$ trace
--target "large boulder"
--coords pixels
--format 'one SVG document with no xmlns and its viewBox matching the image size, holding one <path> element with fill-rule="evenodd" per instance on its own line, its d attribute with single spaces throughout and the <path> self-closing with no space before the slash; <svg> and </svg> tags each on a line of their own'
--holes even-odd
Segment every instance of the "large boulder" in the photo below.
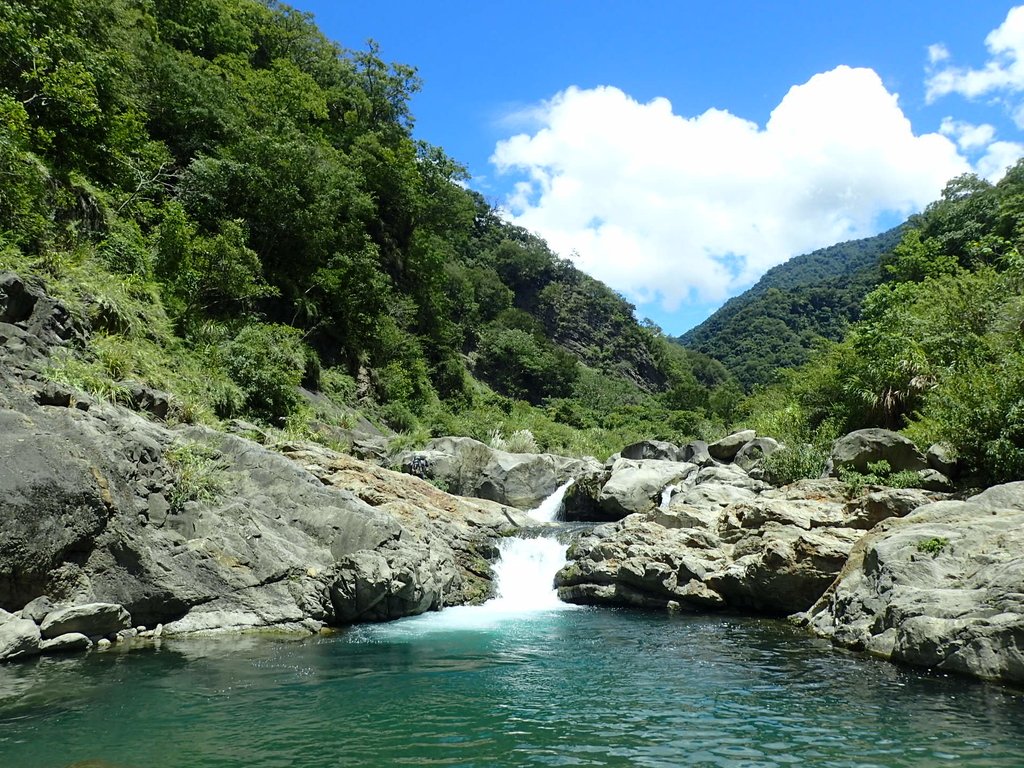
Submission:
<svg viewBox="0 0 1024 768">
<path fill-rule="evenodd" d="M 731 462 L 735 457 L 741 448 L 756 437 L 756 432 L 753 430 L 745 430 L 728 435 L 708 445 L 708 451 L 711 457 L 722 462 Z"/>
<path fill-rule="evenodd" d="M 645 440 L 627 446 L 621 450 L 619 456 L 626 459 L 637 460 L 654 459 L 668 461 L 680 461 L 680 448 L 672 443 L 656 440 Z"/>
<path fill-rule="evenodd" d="M 614 523 L 601 525 L 579 538 L 569 549 L 567 565 L 555 577 L 561 598 L 570 602 L 682 610 L 723 608 L 779 615 L 807 609 L 823 594 L 843 568 L 854 545 L 864 534 L 864 525 L 891 515 L 905 514 L 931 499 L 922 491 L 880 491 L 865 499 L 848 500 L 843 483 L 833 479 L 807 480 L 779 489 L 745 487 L 746 474 L 730 466 L 700 469 L 705 481 L 675 494 L 666 507 L 635 513 Z"/>
<path fill-rule="evenodd" d="M 408 452 L 399 457 L 403 470 L 412 473 L 420 466 L 425 476 L 441 485 L 450 493 L 486 499 L 522 509 L 534 509 L 567 480 L 601 469 L 597 460 L 584 460 L 547 454 L 513 453 L 494 449 L 477 440 L 464 437 L 443 437 L 430 440 L 422 451 Z"/>
<path fill-rule="evenodd" d="M 69 633 L 78 633 L 91 637 L 105 637 L 114 635 L 118 632 L 132 627 L 131 616 L 123 606 L 112 603 L 89 603 L 55 610 L 47 614 L 40 626 L 42 637 L 48 640 Z"/>
<path fill-rule="evenodd" d="M 15 616 L 4 611 L 0 611 L 0 662 L 10 661 L 38 654 L 41 640 L 39 627 L 33 621 Z"/>
<path fill-rule="evenodd" d="M 995 487 L 965 501 L 944 500 L 921 506 L 903 517 L 882 522 L 858 542 L 838 579 L 801 619 L 817 633 L 842 646 L 858 649 L 895 661 L 1006 682 L 1024 683 L 1024 481 Z"/>
<path fill-rule="evenodd" d="M 743 445 L 736 454 L 734 458 L 734 463 L 744 470 L 748 472 L 763 462 L 763 459 L 777 451 L 782 447 L 779 442 L 769 437 L 756 437 Z"/>
<path fill-rule="evenodd" d="M 646 512 L 659 505 L 662 493 L 667 486 L 682 484 L 695 475 L 698 468 L 694 464 L 656 460 L 641 460 L 637 461 L 621 458 L 613 465 L 610 477 L 601 490 L 597 503 L 607 519 L 615 520 L 636 512 Z"/>
<path fill-rule="evenodd" d="M 854 431 L 840 438 L 833 444 L 831 455 L 833 473 L 843 468 L 851 468 L 861 472 L 868 472 L 868 464 L 885 460 L 893 471 L 919 471 L 927 468 L 926 459 L 909 439 L 895 432 L 877 428 L 871 428 Z"/>
</svg>

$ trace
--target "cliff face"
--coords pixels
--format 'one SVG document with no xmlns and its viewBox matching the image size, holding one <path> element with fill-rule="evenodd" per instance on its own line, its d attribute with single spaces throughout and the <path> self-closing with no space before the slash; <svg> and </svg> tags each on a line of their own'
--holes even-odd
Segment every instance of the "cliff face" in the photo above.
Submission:
<svg viewBox="0 0 1024 768">
<path fill-rule="evenodd" d="M 132 408 L 92 399 L 48 381 L 44 373 L 51 353 L 85 335 L 60 304 L 9 273 L 0 280 L 0 608 L 15 612 L 42 595 L 58 606 L 99 602 L 123 605 L 136 625 L 164 624 L 165 633 L 267 627 L 316 629 L 324 625 L 388 619 L 486 598 L 493 538 L 523 522 L 522 513 L 497 504 L 456 498 L 419 479 L 382 469 L 312 444 L 295 443 L 270 447 L 200 426 L 170 425 L 153 414 L 166 411 L 166 395 L 127 384 Z"/>
</svg>

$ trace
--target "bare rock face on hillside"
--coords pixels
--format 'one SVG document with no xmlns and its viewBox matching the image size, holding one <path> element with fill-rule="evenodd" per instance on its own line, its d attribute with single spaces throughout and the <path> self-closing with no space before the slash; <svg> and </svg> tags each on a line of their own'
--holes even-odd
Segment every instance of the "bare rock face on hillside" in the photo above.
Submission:
<svg viewBox="0 0 1024 768">
<path fill-rule="evenodd" d="M 890 518 L 873 529 L 857 543 L 835 584 L 800 618 L 815 632 L 842 646 L 857 649 L 894 661 L 1005 682 L 1024 683 L 1024 481 L 990 488 L 966 501 L 941 501 L 918 507 L 903 518 Z"/>
</svg>

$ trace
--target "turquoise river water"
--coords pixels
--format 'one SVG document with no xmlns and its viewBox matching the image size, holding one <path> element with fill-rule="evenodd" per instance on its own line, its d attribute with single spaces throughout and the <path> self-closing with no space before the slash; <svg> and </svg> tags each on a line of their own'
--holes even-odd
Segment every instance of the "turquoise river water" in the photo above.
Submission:
<svg viewBox="0 0 1024 768">
<path fill-rule="evenodd" d="M 495 569 L 498 597 L 481 607 L 463 608 L 301 640 L 250 636 L 164 641 L 157 647 L 0 665 L 0 768 L 243 768 L 314 768 L 340 766 L 670 766 L 769 767 L 938 766 L 1016 768 L 1024 767 L 1024 693 L 968 680 L 927 674 L 839 651 L 782 622 L 721 616 L 687 617 L 570 607 L 558 601 L 551 584 L 566 549 L 555 538 L 504 539 Z M 537 509 L 534 514 L 551 520 L 560 498 Z"/>
<path fill-rule="evenodd" d="M 227 638 L 161 644 L 159 649 L 14 664 L 0 669 L 0 767 L 45 768 L 70 765 L 143 767 L 322 766 L 1007 766 L 1024 766 L 1024 697 L 1013 691 L 961 679 L 923 674 L 834 650 L 783 624 L 765 620 L 712 617 L 686 618 L 592 609 L 538 611 L 519 615 L 458 610 L 301 641 Z"/>
</svg>

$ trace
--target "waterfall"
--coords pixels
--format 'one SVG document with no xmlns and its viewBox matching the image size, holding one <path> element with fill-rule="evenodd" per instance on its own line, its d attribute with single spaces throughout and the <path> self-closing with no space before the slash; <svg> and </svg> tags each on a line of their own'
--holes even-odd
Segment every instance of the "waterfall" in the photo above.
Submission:
<svg viewBox="0 0 1024 768">
<path fill-rule="evenodd" d="M 659 509 L 663 510 L 667 510 L 673 495 L 680 490 L 679 485 L 671 484 L 664 488 L 661 498 Z"/>
<path fill-rule="evenodd" d="M 566 562 L 566 546 L 553 537 L 544 536 L 531 538 L 514 537 L 503 540 L 499 546 L 500 558 L 493 568 L 497 596 L 486 603 L 485 607 L 501 611 L 524 612 L 566 607 L 558 598 L 553 582 L 555 574 Z"/>
<path fill-rule="evenodd" d="M 575 482 L 575 477 L 568 481 L 559 487 L 536 508 L 528 513 L 535 519 L 541 522 L 552 522 L 557 520 L 561 512 L 564 496 L 569 487 Z"/>
</svg>

